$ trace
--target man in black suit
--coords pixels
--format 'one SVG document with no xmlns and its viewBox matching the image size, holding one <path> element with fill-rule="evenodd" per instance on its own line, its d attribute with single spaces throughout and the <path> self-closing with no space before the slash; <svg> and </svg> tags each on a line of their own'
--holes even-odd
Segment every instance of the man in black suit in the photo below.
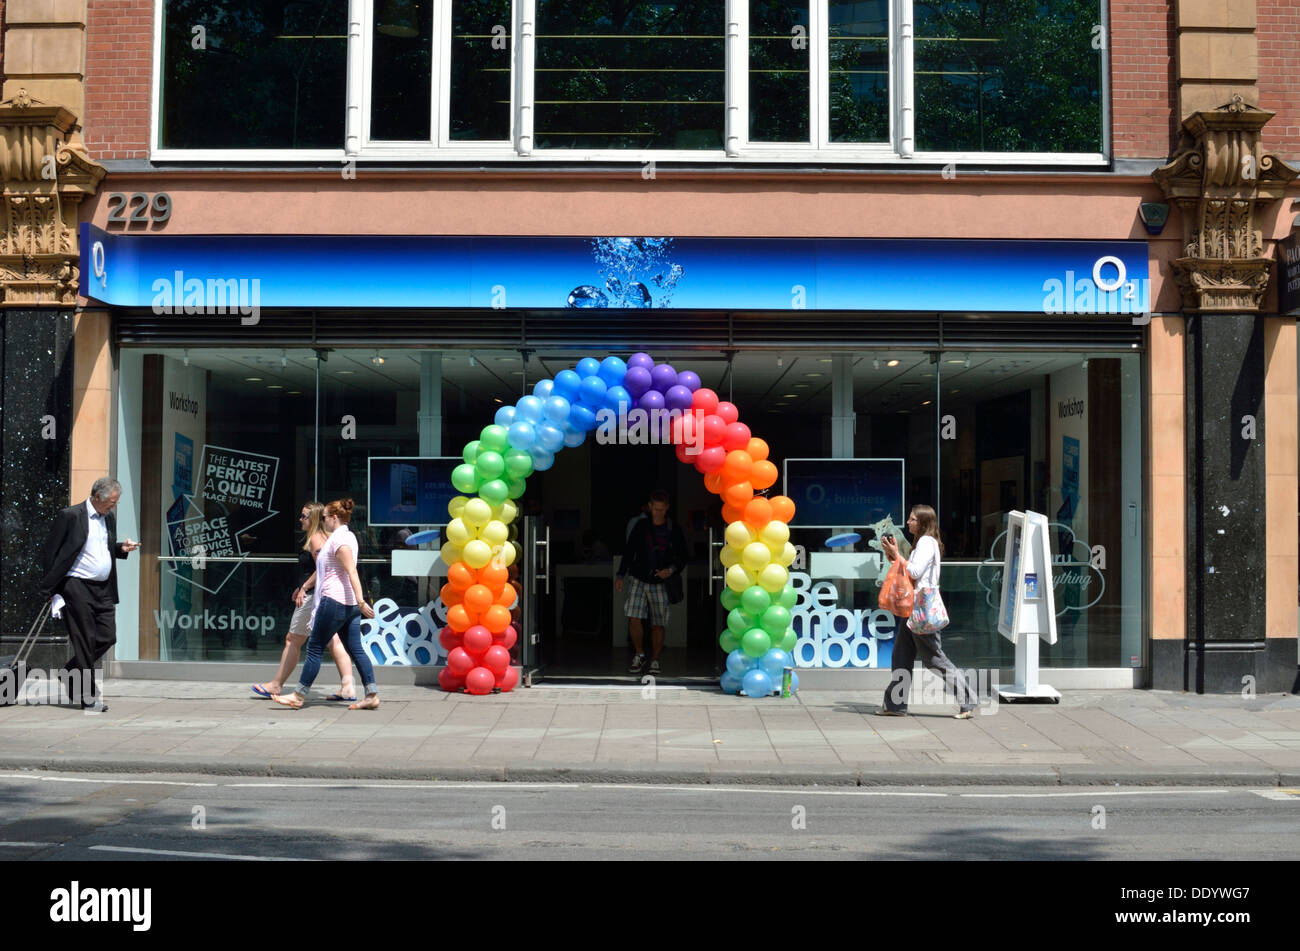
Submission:
<svg viewBox="0 0 1300 951">
<path fill-rule="evenodd" d="M 56 519 L 42 551 L 43 576 L 39 588 L 42 598 L 62 597 L 73 654 L 63 671 L 80 675 L 70 690 L 83 707 L 105 710 L 101 696 L 95 698 L 94 664 L 116 641 L 115 608 L 118 601 L 115 559 L 125 558 L 140 545 L 132 540 L 116 541 L 114 510 L 120 497 L 122 486 L 115 480 L 105 477 L 94 482 L 90 496 L 84 503 L 63 509 Z"/>
</svg>

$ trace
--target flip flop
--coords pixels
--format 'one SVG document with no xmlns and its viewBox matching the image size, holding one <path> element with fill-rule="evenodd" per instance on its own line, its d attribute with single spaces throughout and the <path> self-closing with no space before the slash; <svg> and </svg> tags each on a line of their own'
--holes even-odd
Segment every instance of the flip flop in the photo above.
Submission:
<svg viewBox="0 0 1300 951">
<path fill-rule="evenodd" d="M 334 693 L 324 698 L 328 701 L 339 702 L 347 701 L 345 702 L 356 702 L 358 697 L 354 696 L 350 697 L 344 696 L 338 693 Z"/>
<path fill-rule="evenodd" d="M 269 692 L 260 684 L 255 684 L 251 686 L 252 692 L 261 697 L 267 699 L 273 699 L 273 695 Z"/>
</svg>

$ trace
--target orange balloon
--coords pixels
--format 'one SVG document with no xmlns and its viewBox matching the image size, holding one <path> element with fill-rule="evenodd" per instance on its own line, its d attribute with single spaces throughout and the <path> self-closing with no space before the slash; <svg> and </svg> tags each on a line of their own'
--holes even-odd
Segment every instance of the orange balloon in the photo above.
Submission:
<svg viewBox="0 0 1300 951">
<path fill-rule="evenodd" d="M 508 581 L 509 570 L 505 567 L 490 563 L 478 571 L 477 579 L 479 583 L 487 586 L 495 594 L 499 593 L 501 586 Z"/>
<path fill-rule="evenodd" d="M 483 624 L 494 634 L 500 634 L 504 632 L 511 622 L 511 612 L 505 607 L 499 604 L 493 604 L 483 614 Z"/>
<path fill-rule="evenodd" d="M 730 479 L 743 480 L 747 479 L 754 463 L 752 457 L 746 452 L 742 450 L 731 450 L 726 456 L 722 471 L 725 480 Z"/>
<path fill-rule="evenodd" d="M 450 566 L 448 570 L 448 583 L 457 589 L 463 591 L 476 581 L 474 571 L 464 561 L 458 561 Z"/>
<path fill-rule="evenodd" d="M 772 487 L 780 476 L 777 467 L 771 462 L 765 460 L 754 463 L 749 475 L 749 480 L 756 490 L 761 490 Z"/>
<path fill-rule="evenodd" d="M 771 497 L 769 500 L 772 510 L 772 519 L 784 522 L 789 525 L 792 521 L 795 513 L 795 506 L 792 500 L 784 495 Z"/>
<path fill-rule="evenodd" d="M 456 633 L 462 633 L 472 625 L 473 620 L 463 604 L 458 604 L 450 607 L 447 613 L 447 623 Z"/>
<path fill-rule="evenodd" d="M 497 604 L 505 606 L 509 608 L 515 605 L 520 590 L 520 586 L 514 583 L 508 583 L 502 586 L 502 589 L 495 599 Z"/>
<path fill-rule="evenodd" d="M 762 461 L 768 459 L 770 449 L 767 443 L 761 438 L 751 438 L 746 448 L 746 452 L 750 455 L 754 462 Z"/>
<path fill-rule="evenodd" d="M 767 498 L 757 497 L 750 500 L 744 507 L 743 518 L 746 524 L 757 530 L 761 529 L 772 520 L 772 505 Z"/>
<path fill-rule="evenodd" d="M 728 524 L 743 520 L 744 508 L 727 504 L 722 505 L 722 516 L 724 521 Z"/>
<path fill-rule="evenodd" d="M 485 585 L 476 583 L 466 590 L 464 594 L 464 605 L 469 612 L 476 614 L 481 614 L 491 606 L 494 600 L 492 591 Z"/>
<path fill-rule="evenodd" d="M 709 473 L 704 476 L 703 483 L 707 491 L 718 495 L 722 490 L 722 474 L 720 470 L 719 472 Z"/>
<path fill-rule="evenodd" d="M 440 596 L 444 604 L 448 606 L 459 604 L 463 601 L 464 596 L 464 592 L 448 583 L 442 586 L 440 590 Z"/>
<path fill-rule="evenodd" d="M 722 494 L 723 499 L 728 503 L 737 506 L 742 506 L 749 502 L 753 497 L 753 486 L 747 481 L 731 485 L 724 490 Z"/>
</svg>

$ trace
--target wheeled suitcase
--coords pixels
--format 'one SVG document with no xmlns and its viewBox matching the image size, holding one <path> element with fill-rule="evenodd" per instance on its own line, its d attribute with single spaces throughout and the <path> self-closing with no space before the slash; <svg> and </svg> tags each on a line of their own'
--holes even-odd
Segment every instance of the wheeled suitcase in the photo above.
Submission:
<svg viewBox="0 0 1300 951">
<path fill-rule="evenodd" d="M 27 672 L 27 660 L 38 636 L 42 631 L 51 611 L 50 603 L 47 599 L 41 610 L 15 655 L 0 657 L 0 707 L 17 704 Z"/>
</svg>

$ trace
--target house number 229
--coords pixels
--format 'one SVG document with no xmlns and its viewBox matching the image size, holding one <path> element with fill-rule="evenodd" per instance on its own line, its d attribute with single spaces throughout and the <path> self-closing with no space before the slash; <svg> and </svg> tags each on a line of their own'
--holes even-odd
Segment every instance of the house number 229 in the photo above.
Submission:
<svg viewBox="0 0 1300 951">
<path fill-rule="evenodd" d="M 137 224 L 144 225 L 151 221 L 161 225 L 170 218 L 172 207 L 170 195 L 164 192 L 151 195 L 144 193 L 127 193 L 113 192 L 108 194 L 108 226 L 119 225 L 126 227 Z"/>
</svg>

